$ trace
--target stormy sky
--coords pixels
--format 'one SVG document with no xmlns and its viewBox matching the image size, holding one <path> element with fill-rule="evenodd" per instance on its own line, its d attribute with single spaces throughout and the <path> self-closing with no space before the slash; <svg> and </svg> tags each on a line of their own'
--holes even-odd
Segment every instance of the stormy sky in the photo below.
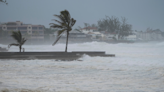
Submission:
<svg viewBox="0 0 164 92">
<path fill-rule="evenodd" d="M 9 5 L 7 5 L 0 3 L 0 22 L 2 23 L 12 21 L 21 21 L 27 24 L 40 24 L 46 26 L 44 27 L 49 27 L 49 23 L 53 23 L 54 22 L 50 19 L 55 19 L 54 14 L 60 14 L 60 11 L 67 9 L 70 13 L 73 18 L 77 20 L 77 21 L 74 27 L 75 28 L 79 26 L 84 27 L 84 23 L 95 24 L 97 24 L 97 21 L 101 19 L 105 18 L 105 16 L 115 16 L 121 19 L 121 17 L 126 17 L 128 20 L 128 24 L 132 24 L 133 28 L 131 29 L 140 31 L 141 30 L 145 30 L 149 27 L 155 29 L 159 28 L 162 31 L 164 31 L 164 0 L 7 0 L 8 4 Z"/>
</svg>

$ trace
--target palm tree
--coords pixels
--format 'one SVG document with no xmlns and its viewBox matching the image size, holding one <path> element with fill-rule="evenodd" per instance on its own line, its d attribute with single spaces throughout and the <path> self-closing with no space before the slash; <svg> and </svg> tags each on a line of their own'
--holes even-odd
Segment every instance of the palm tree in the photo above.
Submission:
<svg viewBox="0 0 164 92">
<path fill-rule="evenodd" d="M 50 23 L 50 27 L 54 28 L 58 28 L 61 30 L 58 30 L 57 40 L 51 45 L 55 45 L 57 42 L 61 37 L 64 32 L 68 33 L 67 34 L 66 46 L 65 51 L 66 52 L 67 52 L 67 48 L 68 42 L 69 31 L 71 31 L 73 26 L 76 22 L 77 21 L 72 18 L 71 17 L 69 11 L 65 10 L 63 11 L 62 12 L 61 10 L 60 15 L 53 15 L 59 19 L 59 21 L 54 19 L 53 19 L 56 23 L 57 21 L 57 24 L 53 23 Z"/>
<path fill-rule="evenodd" d="M 8 45 L 8 49 L 9 48 L 12 46 L 19 46 L 19 49 L 21 53 L 22 46 L 26 41 L 26 39 L 22 37 L 22 35 L 20 31 L 14 32 L 16 31 L 13 31 L 11 36 L 17 41 L 17 43 L 13 43 Z"/>
</svg>

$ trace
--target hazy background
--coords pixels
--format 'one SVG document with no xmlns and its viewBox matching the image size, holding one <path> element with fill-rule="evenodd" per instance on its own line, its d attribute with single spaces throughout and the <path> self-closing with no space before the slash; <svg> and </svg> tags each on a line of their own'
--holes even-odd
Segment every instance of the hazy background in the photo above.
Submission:
<svg viewBox="0 0 164 92">
<path fill-rule="evenodd" d="M 21 21 L 27 24 L 38 24 L 45 25 L 45 27 L 49 27 L 49 23 L 52 23 L 51 19 L 55 19 L 54 14 L 60 14 L 60 11 L 67 9 L 70 13 L 73 18 L 77 20 L 77 21 L 74 27 L 75 28 L 79 26 L 83 27 L 85 23 L 94 24 L 92 23 L 96 24 L 99 19 L 105 18 L 106 14 L 108 16 L 115 16 L 119 18 L 123 17 L 122 16 L 127 18 L 129 24 L 132 24 L 133 28 L 131 29 L 140 31 L 141 30 L 145 30 L 149 27 L 155 29 L 159 28 L 162 31 L 164 31 L 164 0 L 7 0 L 8 5 L 6 5 L 2 3 L 0 5 L 0 21 L 1 23 L 5 22 L 14 21 Z"/>
</svg>

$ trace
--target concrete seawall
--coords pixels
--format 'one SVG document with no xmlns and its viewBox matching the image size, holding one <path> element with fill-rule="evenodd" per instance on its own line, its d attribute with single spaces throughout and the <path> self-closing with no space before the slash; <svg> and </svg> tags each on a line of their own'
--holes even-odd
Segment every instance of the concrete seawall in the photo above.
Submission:
<svg viewBox="0 0 164 92">
<path fill-rule="evenodd" d="M 105 54 L 105 52 L 103 51 L 89 51 L 91 52 L 87 51 L 78 51 L 74 52 L 0 52 L 0 59 L 19 59 L 23 60 L 22 59 L 26 60 L 35 59 L 50 59 L 65 60 L 74 60 L 78 59 L 84 55 L 85 54 L 93 57 L 94 56 L 109 57 L 115 57 L 115 55 L 113 54 Z"/>
</svg>

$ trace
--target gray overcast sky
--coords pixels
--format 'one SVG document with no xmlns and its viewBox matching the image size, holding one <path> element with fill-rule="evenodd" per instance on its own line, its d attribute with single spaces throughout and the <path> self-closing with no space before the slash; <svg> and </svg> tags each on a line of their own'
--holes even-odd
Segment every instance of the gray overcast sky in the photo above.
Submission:
<svg viewBox="0 0 164 92">
<path fill-rule="evenodd" d="M 95 23 L 96 24 L 99 19 L 105 18 L 106 14 L 108 16 L 115 16 L 121 19 L 121 17 L 125 17 L 128 19 L 128 23 L 132 24 L 133 28 L 133 30 L 145 30 L 149 27 L 155 29 L 159 28 L 162 31 L 164 31 L 164 0 L 7 0 L 8 4 L 9 5 L 2 4 L 1 2 L 0 7 L 0 12 L 1 10 L 0 17 L 0 22 L 19 21 L 21 21 L 27 24 L 38 24 L 45 25 L 45 27 L 49 27 L 49 23 L 53 23 L 54 22 L 50 19 L 55 19 L 54 14 L 60 14 L 60 11 L 67 9 L 70 13 L 73 18 L 77 20 L 77 21 L 74 27 L 75 28 L 79 26 L 84 27 L 84 23 L 88 23 L 91 24 Z"/>
</svg>

